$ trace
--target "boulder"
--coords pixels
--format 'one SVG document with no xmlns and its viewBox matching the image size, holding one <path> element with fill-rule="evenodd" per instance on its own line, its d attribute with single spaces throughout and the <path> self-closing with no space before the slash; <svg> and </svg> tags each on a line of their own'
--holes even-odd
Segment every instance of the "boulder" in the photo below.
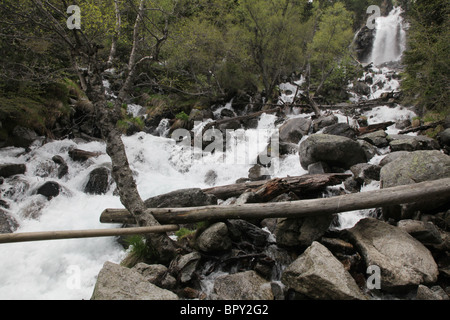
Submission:
<svg viewBox="0 0 450 320">
<path fill-rule="evenodd" d="M 143 263 L 138 263 L 131 269 L 138 271 L 142 275 L 143 275 L 146 280 L 155 285 L 161 288 L 168 289 L 173 289 L 176 284 L 176 279 L 170 275 L 167 267 L 163 265 L 158 264 L 150 265 Z"/>
<path fill-rule="evenodd" d="M 336 135 L 346 137 L 352 139 L 356 138 L 356 131 L 346 123 L 337 123 L 335 124 L 327 127 L 323 130 L 323 134 Z"/>
<path fill-rule="evenodd" d="M 356 181 L 362 184 L 364 183 L 368 183 L 372 180 L 379 181 L 380 179 L 380 173 L 381 167 L 376 165 L 373 165 L 365 163 L 360 163 L 362 164 L 357 164 L 351 167 L 350 170 L 352 173 Z"/>
<path fill-rule="evenodd" d="M 227 221 L 227 225 L 229 233 L 231 239 L 237 242 L 242 241 L 247 241 L 257 247 L 263 247 L 267 244 L 268 236 L 269 238 L 269 233 L 265 231 L 253 224 L 247 221 L 238 219 L 231 219 Z"/>
<path fill-rule="evenodd" d="M 39 138 L 39 137 L 36 132 L 31 129 L 20 126 L 16 126 L 13 130 L 11 135 L 8 138 L 8 145 L 20 148 L 28 148 L 33 142 Z"/>
<path fill-rule="evenodd" d="M 438 151 L 416 151 L 401 155 L 395 160 L 389 163 L 382 168 L 380 174 L 381 188 L 386 188 L 417 183 L 421 182 L 441 179 L 450 177 L 450 157 Z M 398 206 L 391 206 L 383 208 L 383 214 L 386 219 L 393 218 L 391 219 L 398 220 L 411 218 L 415 211 L 419 211 L 430 212 L 448 203 L 448 197 L 444 197 L 440 199 L 422 199 L 421 203 Z"/>
<path fill-rule="evenodd" d="M 380 161 L 379 165 L 382 167 L 395 160 L 402 156 L 409 154 L 409 152 L 407 151 L 395 151 L 397 152 L 392 152 L 387 155 Z"/>
<path fill-rule="evenodd" d="M 24 164 L 1 164 L 0 167 L 0 177 L 7 178 L 8 178 L 15 175 L 24 174 L 26 170 L 26 165 Z"/>
<path fill-rule="evenodd" d="M 250 180 L 251 181 L 256 181 L 267 180 L 271 178 L 271 176 L 264 173 L 267 173 L 267 169 L 264 167 L 258 164 L 255 164 L 254 166 L 249 169 L 249 172 L 248 177 Z"/>
<path fill-rule="evenodd" d="M 106 194 L 109 188 L 110 184 L 110 170 L 104 167 L 100 167 L 95 169 L 91 171 L 89 175 L 89 179 L 84 189 L 84 193 L 95 195 L 99 195 Z"/>
<path fill-rule="evenodd" d="M 358 137 L 358 139 L 366 141 L 371 144 L 377 147 L 382 148 L 386 147 L 389 145 L 389 141 L 387 139 L 387 134 L 384 130 L 380 130 L 378 131 L 365 134 L 364 134 Z"/>
<path fill-rule="evenodd" d="M 218 277 L 215 281 L 213 291 L 213 298 L 217 300 L 273 300 L 274 298 L 272 291 L 270 282 L 269 282 L 260 276 L 254 271 L 247 271 Z"/>
<path fill-rule="evenodd" d="M 68 173 L 69 169 L 68 165 L 62 157 L 58 155 L 54 155 L 56 156 L 52 157 L 53 162 L 59 165 L 58 170 L 58 178 L 60 179 L 62 178 Z"/>
<path fill-rule="evenodd" d="M 298 144 L 304 135 L 308 134 L 311 127 L 312 122 L 310 119 L 300 118 L 296 118 L 289 120 L 279 128 L 279 134 L 280 142 L 284 142 Z"/>
<path fill-rule="evenodd" d="M 178 296 L 172 292 L 158 287 L 150 282 L 141 274 L 138 271 L 121 266 L 110 262 L 106 262 L 98 275 L 97 281 L 92 295 L 91 300 L 178 300 Z"/>
<path fill-rule="evenodd" d="M 333 215 L 326 216 L 310 217 L 299 219 L 290 219 L 282 218 L 278 219 L 274 234 L 278 245 L 285 247 L 295 248 L 296 247 L 305 248 L 311 245 L 315 241 L 321 238 L 325 234 L 334 218 Z"/>
<path fill-rule="evenodd" d="M 401 229 L 376 219 L 368 218 L 360 221 L 352 228 L 347 231 L 351 240 L 363 257 L 367 266 L 376 266 L 380 268 L 381 274 L 381 290 L 394 291 L 408 290 L 421 284 L 433 283 L 437 281 L 438 273 L 438 267 L 430 252 L 423 244 Z"/>
<path fill-rule="evenodd" d="M 431 300 L 435 301 L 440 300 L 450 300 L 450 298 L 448 294 L 439 286 L 434 286 L 430 288 L 427 287 L 423 285 L 419 285 L 418 290 L 417 288 L 416 300 Z"/>
<path fill-rule="evenodd" d="M 313 129 L 314 133 L 315 133 L 326 127 L 333 125 L 337 123 L 338 123 L 338 117 L 332 114 L 331 115 L 323 116 L 322 116 L 317 119 L 313 121 Z"/>
<path fill-rule="evenodd" d="M 429 222 L 420 221 L 416 220 L 406 219 L 398 222 L 397 226 L 412 236 L 416 239 L 425 244 L 439 244 L 443 242 L 442 236 L 438 229 L 433 223 Z"/>
<path fill-rule="evenodd" d="M 392 152 L 399 151 L 406 151 L 429 150 L 439 150 L 440 148 L 439 143 L 434 139 L 430 138 L 426 136 L 420 136 L 398 135 L 389 135 L 388 138 L 390 147 Z"/>
<path fill-rule="evenodd" d="M 287 287 L 294 290 L 307 298 L 319 300 L 364 300 L 366 299 L 353 278 L 344 268 L 341 262 L 335 258 L 331 252 L 324 246 L 318 242 L 314 242 L 306 251 L 284 270 L 281 279 L 282 283 Z"/>
<path fill-rule="evenodd" d="M 227 251 L 227 250 L 231 249 L 232 244 L 231 240 L 228 235 L 228 228 L 226 224 L 222 222 L 214 224 L 201 233 L 199 237 L 197 238 L 196 243 L 200 250 L 207 253 Z"/>
<path fill-rule="evenodd" d="M 299 150 L 300 163 L 305 170 L 307 169 L 309 165 L 318 162 L 325 162 L 330 167 L 337 167 L 345 169 L 348 169 L 352 166 L 359 163 L 365 163 L 367 160 L 365 153 L 362 147 L 355 141 L 346 137 L 322 134 L 314 134 L 301 143 Z"/>
<path fill-rule="evenodd" d="M 60 185 L 56 182 L 51 181 L 45 183 L 37 189 L 37 194 L 39 194 L 44 196 L 48 199 L 46 200 L 51 200 L 52 198 L 57 197 L 60 193 L 61 189 Z"/>
</svg>

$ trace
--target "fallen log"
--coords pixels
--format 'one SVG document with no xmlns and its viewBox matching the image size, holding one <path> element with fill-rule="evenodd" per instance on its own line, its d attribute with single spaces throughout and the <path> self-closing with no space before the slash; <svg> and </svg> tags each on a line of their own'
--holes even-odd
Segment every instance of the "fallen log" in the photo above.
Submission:
<svg viewBox="0 0 450 320">
<path fill-rule="evenodd" d="M 208 221 L 217 221 L 229 219 L 254 219 L 277 218 L 299 218 L 320 216 L 373 208 L 419 202 L 424 199 L 428 200 L 450 195 L 450 178 L 401 186 L 328 198 L 287 202 L 266 203 L 223 206 L 211 206 L 191 208 L 179 208 L 149 209 L 145 212 L 151 214 L 162 224 L 181 224 Z M 124 209 L 107 209 L 102 214 L 100 219 L 101 223 L 122 223 L 121 218 L 130 214 Z"/>
<path fill-rule="evenodd" d="M 399 134 L 405 134 L 414 132 L 423 131 L 430 129 L 433 129 L 439 126 L 444 124 L 444 121 L 440 121 L 429 124 L 423 125 L 417 127 L 413 127 L 407 128 L 402 131 L 399 132 Z"/>
<path fill-rule="evenodd" d="M 358 135 L 361 135 L 374 132 L 381 130 L 385 130 L 389 127 L 395 124 L 395 122 L 383 122 L 385 123 L 381 123 L 370 125 L 366 127 L 362 127 L 358 129 Z"/>
<path fill-rule="evenodd" d="M 178 225 L 166 225 L 164 226 L 157 226 L 133 228 L 111 229 L 89 230 L 81 230 L 59 231 L 40 232 L 18 233 L 0 234 L 0 244 L 9 243 L 41 241 L 51 240 L 74 239 L 89 238 L 108 237 L 128 235 L 137 235 L 155 233 L 163 233 L 180 230 Z"/>
<path fill-rule="evenodd" d="M 274 183 L 277 183 L 278 188 L 283 188 L 284 192 L 291 191 L 295 193 L 314 192 L 321 190 L 328 186 L 340 184 L 352 175 L 346 174 L 321 174 L 317 175 L 307 175 L 274 179 L 266 181 L 255 181 L 229 185 L 203 189 L 203 193 L 213 194 L 219 199 L 225 200 L 234 197 L 238 196 L 247 191 L 261 188 L 265 185 L 274 187 Z M 265 197 L 269 201 L 270 194 L 266 194 Z"/>
</svg>

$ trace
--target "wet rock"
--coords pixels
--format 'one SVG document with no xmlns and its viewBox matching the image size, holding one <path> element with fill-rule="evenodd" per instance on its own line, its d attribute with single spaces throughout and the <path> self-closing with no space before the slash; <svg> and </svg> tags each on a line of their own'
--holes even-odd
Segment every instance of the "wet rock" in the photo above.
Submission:
<svg viewBox="0 0 450 320">
<path fill-rule="evenodd" d="M 436 283 L 438 274 L 438 267 L 430 252 L 423 244 L 401 229 L 378 220 L 369 218 L 361 220 L 354 228 L 348 230 L 349 237 L 363 257 L 367 266 L 376 266 L 380 268 L 381 272 L 381 290 L 392 291 L 408 290 L 420 284 Z"/>
<path fill-rule="evenodd" d="M 18 222 L 4 210 L 0 209 L 0 234 L 8 233 L 12 233 L 17 230 L 19 226 Z"/>
<path fill-rule="evenodd" d="M 251 243 L 257 247 L 264 247 L 267 243 L 268 238 L 270 234 L 253 224 L 247 221 L 238 219 L 227 220 L 227 225 L 229 233 L 231 239 L 237 242 L 245 240 Z"/>
<path fill-rule="evenodd" d="M 362 184 L 365 183 L 370 183 L 371 180 L 379 181 L 380 179 L 380 173 L 381 167 L 376 165 L 373 165 L 365 163 L 366 164 L 362 163 L 361 164 L 357 164 L 351 167 L 350 169 L 354 176 L 355 180 Z"/>
<path fill-rule="evenodd" d="M 308 135 L 312 122 L 310 119 L 300 118 L 295 118 L 290 120 L 289 120 L 284 124 L 280 127 L 279 132 L 280 142 L 284 142 L 298 144 L 304 135 Z"/>
<path fill-rule="evenodd" d="M 299 151 L 300 162 L 303 168 L 306 170 L 310 164 L 318 162 L 325 162 L 328 166 L 348 169 L 352 166 L 359 163 L 365 163 L 367 160 L 365 153 L 361 146 L 355 141 L 348 138 L 334 135 L 318 134 L 314 134 L 301 143 Z"/>
<path fill-rule="evenodd" d="M 109 188 L 110 184 L 110 170 L 104 167 L 100 167 L 95 169 L 91 171 L 89 175 L 89 179 L 84 189 L 85 193 L 93 195 L 99 195 L 106 194 Z"/>
<path fill-rule="evenodd" d="M 204 183 L 210 186 L 216 185 L 215 184 L 218 177 L 217 173 L 213 170 L 209 170 L 205 175 Z"/>
<path fill-rule="evenodd" d="M 106 262 L 98 275 L 97 281 L 92 295 L 91 300 L 178 300 L 178 296 L 172 292 L 158 287 L 148 281 L 145 277 L 135 270 L 124 267 L 110 262 Z"/>
<path fill-rule="evenodd" d="M 281 279 L 284 285 L 309 298 L 319 300 L 364 300 L 365 297 L 352 277 L 344 268 L 341 262 L 335 258 L 331 252 L 324 246 L 317 242 L 313 242 L 311 246 L 298 258 L 284 270 Z"/>
<path fill-rule="evenodd" d="M 61 189 L 60 185 L 56 182 L 51 181 L 45 183 L 37 189 L 37 194 L 43 195 L 43 196 L 47 198 L 47 200 L 51 200 L 52 198 L 57 197 L 60 193 Z"/>
<path fill-rule="evenodd" d="M 59 165 L 58 170 L 58 177 L 59 179 L 63 178 L 66 174 L 68 174 L 69 167 L 68 166 L 64 159 L 60 156 L 59 155 L 55 155 L 52 159 L 54 163 L 58 164 Z"/>
<path fill-rule="evenodd" d="M 374 157 L 379 154 L 378 148 L 371 144 L 366 141 L 362 140 L 357 140 L 358 144 L 360 145 L 364 152 L 367 159 L 367 161 L 369 161 Z"/>
<path fill-rule="evenodd" d="M 226 224 L 222 222 L 214 224 L 201 233 L 201 235 L 197 238 L 196 243 L 198 247 L 201 251 L 209 253 L 214 252 L 222 252 L 231 249 L 232 244 L 231 240 L 228 235 L 228 228 Z"/>
<path fill-rule="evenodd" d="M 26 172 L 26 165 L 24 164 L 0 164 L 0 177 L 7 178 L 11 177 L 11 176 L 23 174 Z"/>
<path fill-rule="evenodd" d="M 266 174 L 266 168 L 258 164 L 256 164 L 251 168 L 249 169 L 249 173 L 248 177 L 250 180 L 251 181 L 257 181 L 266 180 L 270 179 L 271 176 Z"/>
<path fill-rule="evenodd" d="M 216 300 L 273 300 L 274 298 L 272 291 L 270 282 L 261 277 L 254 271 L 248 271 L 222 276 L 216 279 L 214 286 L 214 294 L 213 298 Z"/>
<path fill-rule="evenodd" d="M 11 135 L 8 138 L 8 140 L 7 145 L 16 147 L 21 148 L 28 148 L 33 142 L 39 138 L 35 131 L 31 130 L 31 129 L 19 126 L 16 126 L 13 130 Z"/>
<path fill-rule="evenodd" d="M 201 189 L 197 188 L 187 189 L 179 190 L 147 199 L 145 202 L 146 208 L 170 208 L 191 207 L 195 207 L 213 205 L 217 205 L 217 198 L 213 195 L 208 194 L 204 193 Z"/>
<path fill-rule="evenodd" d="M 327 127 L 323 130 L 323 134 L 335 135 L 340 136 L 346 137 L 351 139 L 355 139 L 356 137 L 356 131 L 346 123 L 337 123 L 335 124 Z"/>
<path fill-rule="evenodd" d="M 326 163 L 322 162 L 315 162 L 317 163 L 310 164 L 308 167 L 308 173 L 311 175 L 318 174 L 322 174 L 330 172 L 330 169 Z"/>
<path fill-rule="evenodd" d="M 73 150 L 69 150 L 68 154 L 73 161 L 84 162 L 93 157 L 97 157 L 102 153 L 98 152 L 91 152 L 83 150 L 77 149 L 71 149 Z"/>
</svg>

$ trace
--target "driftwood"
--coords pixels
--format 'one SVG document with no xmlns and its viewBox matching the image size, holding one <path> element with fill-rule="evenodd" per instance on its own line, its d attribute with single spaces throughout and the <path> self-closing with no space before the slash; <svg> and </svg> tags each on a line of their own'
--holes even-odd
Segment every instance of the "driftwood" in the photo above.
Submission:
<svg viewBox="0 0 450 320">
<path fill-rule="evenodd" d="M 359 128 L 357 133 L 360 135 L 361 135 L 374 132 L 381 130 L 385 130 L 389 127 L 395 124 L 395 122 L 383 122 L 385 123 L 380 123 L 367 126 L 368 127 L 363 127 Z"/>
<path fill-rule="evenodd" d="M 321 174 L 317 175 L 308 175 L 273 179 L 268 181 L 255 181 L 229 185 L 204 189 L 203 192 L 214 195 L 219 199 L 225 200 L 234 197 L 238 196 L 247 191 L 255 191 L 264 186 L 267 190 L 263 192 L 260 190 L 260 195 L 267 201 L 269 201 L 280 194 L 291 191 L 295 193 L 314 192 L 322 190 L 328 186 L 340 184 L 352 175 L 346 174 Z"/>
<path fill-rule="evenodd" d="M 417 203 L 421 201 L 442 197 L 450 194 L 450 178 L 431 181 L 365 192 L 327 198 L 286 202 L 262 203 L 225 206 L 212 206 L 189 208 L 173 208 L 149 209 L 145 212 L 152 214 L 161 224 L 176 224 L 193 223 L 205 221 L 217 221 L 229 219 L 254 219 L 277 218 L 294 218 L 315 217 L 359 210 L 411 203 Z M 101 223 L 122 223 L 122 218 L 114 222 L 114 217 L 130 216 L 125 209 L 107 209 L 102 214 L 100 219 Z"/>
<path fill-rule="evenodd" d="M 164 226 L 158 226 L 134 228 L 111 229 L 89 230 L 81 230 L 59 231 L 40 232 L 18 233 L 0 234 L 0 244 L 5 243 L 11 243 L 24 242 L 39 241 L 54 240 L 71 239 L 92 238 L 130 235 L 134 235 L 154 233 L 163 233 L 180 230 L 178 225 L 168 225 Z"/>
<path fill-rule="evenodd" d="M 444 123 L 444 121 L 439 121 L 430 124 L 418 126 L 419 127 L 410 127 L 398 133 L 401 134 L 405 134 L 414 132 L 423 131 L 434 128 L 438 127 L 439 125 L 443 125 Z"/>
</svg>

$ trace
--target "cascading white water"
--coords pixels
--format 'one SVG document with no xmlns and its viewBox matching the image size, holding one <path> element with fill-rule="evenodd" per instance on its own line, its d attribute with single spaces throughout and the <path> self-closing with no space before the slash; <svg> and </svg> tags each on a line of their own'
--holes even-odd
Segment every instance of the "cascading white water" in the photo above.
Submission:
<svg viewBox="0 0 450 320">
<path fill-rule="evenodd" d="M 400 60 L 405 49 L 406 39 L 405 23 L 401 15 L 403 11 L 401 7 L 396 7 L 385 17 L 378 17 L 376 20 L 376 32 L 372 52 L 368 62 L 372 62 L 376 65 L 380 65 L 387 62 L 394 62 Z"/>
</svg>

